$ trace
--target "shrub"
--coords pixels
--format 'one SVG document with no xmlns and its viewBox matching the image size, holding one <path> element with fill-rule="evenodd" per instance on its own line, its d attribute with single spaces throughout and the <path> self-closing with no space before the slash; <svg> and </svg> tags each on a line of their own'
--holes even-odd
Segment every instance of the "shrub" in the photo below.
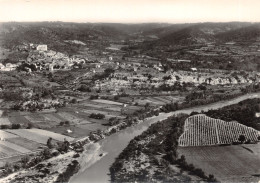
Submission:
<svg viewBox="0 0 260 183">
<path fill-rule="evenodd" d="M 27 129 L 29 129 L 33 128 L 34 124 L 33 126 L 33 123 L 30 122 L 29 124 L 28 122 Z"/>
<path fill-rule="evenodd" d="M 76 102 L 77 104 L 77 99 L 73 98 L 71 101 L 71 103 L 75 104 Z"/>
<path fill-rule="evenodd" d="M 96 99 L 100 98 L 99 97 L 99 95 L 91 95 L 89 99 L 91 100 Z"/>
<path fill-rule="evenodd" d="M 119 100 L 119 96 L 117 95 L 115 95 L 114 98 L 114 100 Z"/>
<path fill-rule="evenodd" d="M 58 156 L 60 154 L 59 151 L 55 151 L 51 154 L 54 156 Z"/>
<path fill-rule="evenodd" d="M 78 154 L 73 155 L 73 158 L 77 158 L 81 156 L 77 153 Z"/>
</svg>

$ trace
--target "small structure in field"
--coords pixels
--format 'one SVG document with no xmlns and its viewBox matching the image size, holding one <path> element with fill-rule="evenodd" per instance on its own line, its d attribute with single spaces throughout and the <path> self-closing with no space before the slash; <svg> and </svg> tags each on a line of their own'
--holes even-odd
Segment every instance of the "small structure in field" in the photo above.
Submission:
<svg viewBox="0 0 260 183">
<path fill-rule="evenodd" d="M 260 116 L 260 112 L 256 112 L 255 115 L 258 119 Z"/>
<path fill-rule="evenodd" d="M 68 129 L 65 131 L 68 133 L 72 133 L 72 130 Z"/>
<path fill-rule="evenodd" d="M 197 68 L 191 68 L 191 71 L 196 72 L 197 72 Z"/>
</svg>

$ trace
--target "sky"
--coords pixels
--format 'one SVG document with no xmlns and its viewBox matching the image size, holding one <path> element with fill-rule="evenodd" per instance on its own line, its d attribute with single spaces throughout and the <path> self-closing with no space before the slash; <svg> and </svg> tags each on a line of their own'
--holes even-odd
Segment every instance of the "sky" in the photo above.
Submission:
<svg viewBox="0 0 260 183">
<path fill-rule="evenodd" d="M 78 22 L 107 22 L 130 23 L 160 22 L 169 23 L 180 23 L 203 22 L 224 22 L 235 21 L 260 22 L 260 13 L 259 9 L 260 5 L 260 0 L 0 0 L 0 22 L 4 22 L 15 21 L 19 22 L 26 21 L 55 21 Z"/>
</svg>

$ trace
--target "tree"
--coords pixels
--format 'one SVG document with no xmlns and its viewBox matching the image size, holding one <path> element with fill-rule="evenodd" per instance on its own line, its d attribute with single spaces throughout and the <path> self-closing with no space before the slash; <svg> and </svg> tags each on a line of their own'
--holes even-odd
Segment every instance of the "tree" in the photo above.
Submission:
<svg viewBox="0 0 260 183">
<path fill-rule="evenodd" d="M 71 103 L 75 104 L 76 102 L 77 104 L 77 99 L 73 98 L 71 101 Z"/>
<path fill-rule="evenodd" d="M 242 144 L 246 139 L 245 135 L 240 135 L 238 139 L 238 142 L 239 140 Z"/>
<path fill-rule="evenodd" d="M 53 148 L 52 140 L 51 136 L 47 141 L 47 146 L 49 149 Z"/>
<path fill-rule="evenodd" d="M 78 88 L 79 91 L 86 92 L 91 92 L 91 90 L 87 85 L 83 84 Z"/>
<path fill-rule="evenodd" d="M 33 123 L 30 122 L 29 124 L 28 122 L 27 129 L 31 129 L 33 127 Z"/>
<path fill-rule="evenodd" d="M 5 172 L 9 174 L 10 172 L 11 174 L 13 167 L 12 169 L 12 165 L 8 162 L 6 162 L 4 166 L 4 168 Z"/>
<path fill-rule="evenodd" d="M 42 156 L 46 159 L 48 159 L 52 157 L 52 156 L 49 149 L 47 148 L 45 148 L 42 152 Z"/>
<path fill-rule="evenodd" d="M 150 103 L 147 102 L 144 107 L 145 107 L 146 111 L 150 106 Z"/>
<path fill-rule="evenodd" d="M 63 144 L 65 144 L 62 146 L 64 146 L 63 150 L 66 152 L 68 152 L 70 144 L 66 139 L 65 137 Z"/>
<path fill-rule="evenodd" d="M 210 182 L 217 182 L 216 178 L 213 176 L 215 175 L 209 174 L 207 181 Z"/>
<path fill-rule="evenodd" d="M 27 155 L 21 158 L 22 167 L 26 167 L 26 166 L 29 161 L 29 156 Z"/>
</svg>

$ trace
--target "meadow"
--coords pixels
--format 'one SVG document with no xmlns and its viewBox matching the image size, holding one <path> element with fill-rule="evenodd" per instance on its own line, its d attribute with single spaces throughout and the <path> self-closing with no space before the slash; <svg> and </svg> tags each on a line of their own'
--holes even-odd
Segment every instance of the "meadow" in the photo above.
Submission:
<svg viewBox="0 0 260 183">
<path fill-rule="evenodd" d="M 187 163 L 191 163 L 196 167 L 200 168 L 207 174 L 213 174 L 219 181 L 226 182 L 258 182 L 259 180 L 260 171 L 259 167 L 260 161 L 259 157 L 260 155 L 260 144 L 246 144 L 242 145 L 220 146 L 186 147 L 178 147 L 179 156 L 184 155 Z"/>
</svg>

